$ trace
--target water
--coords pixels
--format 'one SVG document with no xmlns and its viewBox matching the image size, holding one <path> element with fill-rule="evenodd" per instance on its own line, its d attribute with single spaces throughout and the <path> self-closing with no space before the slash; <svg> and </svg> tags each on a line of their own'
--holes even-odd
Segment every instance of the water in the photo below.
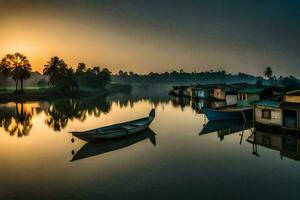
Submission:
<svg viewBox="0 0 300 200">
<path fill-rule="evenodd" d="M 62 100 L 51 102 L 4 103 L 0 105 L 0 164 L 0 199 L 197 199 L 282 199 L 298 197 L 300 193 L 298 189 L 300 182 L 300 164 L 298 160 L 298 140 L 293 136 L 284 137 L 280 135 L 268 134 L 263 133 L 249 138 L 252 133 L 250 129 L 244 131 L 240 130 L 243 124 L 227 125 L 238 127 L 236 133 L 228 134 L 233 129 L 228 129 L 225 124 L 222 131 L 204 134 L 203 126 L 207 121 L 203 114 L 199 113 L 196 105 L 202 105 L 183 100 L 171 101 L 168 96 L 142 97 L 118 95 L 113 97 L 76 100 Z M 152 107 L 156 107 L 156 117 L 150 127 L 151 131 L 137 135 L 136 137 L 114 142 L 105 142 L 98 144 L 85 146 L 85 142 L 77 139 L 72 143 L 72 137 L 68 132 L 76 130 L 85 130 L 146 116 Z M 216 128 L 217 124 L 211 124 L 212 129 Z M 71 162 L 75 155 L 79 159 Z M 252 144 L 253 139 L 257 145 Z M 95 156 L 88 157 L 90 153 Z"/>
</svg>

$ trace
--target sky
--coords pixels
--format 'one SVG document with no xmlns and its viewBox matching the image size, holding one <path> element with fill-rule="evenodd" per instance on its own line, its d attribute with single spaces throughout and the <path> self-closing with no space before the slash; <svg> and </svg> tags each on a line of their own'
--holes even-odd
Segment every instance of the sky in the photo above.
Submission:
<svg viewBox="0 0 300 200">
<path fill-rule="evenodd" d="M 41 72 L 45 63 L 53 56 L 60 56 L 69 66 L 76 67 L 79 62 L 84 62 L 89 67 L 97 66 L 107 67 L 114 72 L 121 70 L 132 71 L 139 73 L 160 72 L 183 69 L 189 72 L 193 71 L 224 70 L 231 73 L 241 72 L 262 75 L 265 68 L 270 65 L 276 75 L 294 75 L 300 77 L 300 47 L 300 0 L 232 0 L 228 1 L 222 0 L 184 0 L 92 0 L 53 0 L 49 1 L 33 0 L 0 0 L 0 57 L 4 57 L 8 53 L 20 52 L 28 57 L 34 70 Z"/>
</svg>

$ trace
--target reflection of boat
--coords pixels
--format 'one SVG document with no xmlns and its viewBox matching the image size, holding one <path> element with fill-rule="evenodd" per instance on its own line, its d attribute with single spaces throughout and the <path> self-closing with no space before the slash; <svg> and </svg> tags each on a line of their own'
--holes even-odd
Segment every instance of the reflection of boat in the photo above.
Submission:
<svg viewBox="0 0 300 200">
<path fill-rule="evenodd" d="M 227 120 L 231 119 L 242 120 L 248 121 L 246 120 L 252 120 L 253 116 L 253 108 L 251 107 L 229 107 L 227 108 L 215 109 L 211 109 L 203 108 L 202 110 L 205 114 L 208 119 L 209 120 L 213 121 L 214 120 Z"/>
<path fill-rule="evenodd" d="M 210 133 L 216 132 L 218 133 L 218 137 L 222 140 L 223 139 L 225 135 L 227 135 L 243 131 L 250 129 L 253 127 L 253 123 L 250 121 L 244 122 L 246 121 L 238 120 L 221 120 L 217 121 L 210 121 L 207 123 L 199 134 L 200 135 L 204 135 Z"/>
<path fill-rule="evenodd" d="M 95 129 L 86 131 L 78 132 L 70 132 L 75 136 L 83 140 L 89 141 L 93 141 L 101 139 L 111 139 L 118 138 L 130 135 L 135 133 L 140 132 L 148 128 L 155 116 L 155 109 L 152 109 L 148 117 L 143 118 L 131 121 L 121 123 L 113 125 Z"/>
<path fill-rule="evenodd" d="M 228 132 L 233 133 L 240 132 L 240 131 L 249 129 L 253 127 L 253 123 L 250 121 L 246 122 L 241 120 L 220 120 L 218 121 L 209 121 L 204 127 L 199 135 L 202 135 L 214 132 L 228 130 Z"/>
<path fill-rule="evenodd" d="M 286 157 L 291 159 L 300 161 L 300 142 L 299 135 L 297 134 L 282 134 L 268 133 L 257 131 L 255 131 L 253 135 L 247 140 L 248 142 L 253 144 L 253 154 L 259 156 L 257 148 L 257 145 L 268 148 L 270 149 L 279 151 L 281 157 Z"/>
<path fill-rule="evenodd" d="M 156 141 L 155 134 L 152 130 L 148 129 L 140 133 L 126 137 L 120 139 L 112 140 L 108 140 L 97 142 L 91 142 L 87 143 L 76 153 L 71 161 L 73 161 L 86 158 L 93 156 L 120 149 L 130 146 L 136 143 L 149 138 L 149 139 L 154 146 L 156 145 Z"/>
</svg>

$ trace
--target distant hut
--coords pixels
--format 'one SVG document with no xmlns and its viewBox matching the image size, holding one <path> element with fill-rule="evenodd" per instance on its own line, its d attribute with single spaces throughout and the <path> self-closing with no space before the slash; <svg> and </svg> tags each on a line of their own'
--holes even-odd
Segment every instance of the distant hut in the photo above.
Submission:
<svg viewBox="0 0 300 200">
<path fill-rule="evenodd" d="M 213 86 L 209 85 L 205 86 L 197 86 L 193 88 L 193 96 L 191 97 L 198 99 L 206 99 L 211 97 L 211 91 L 213 90 Z"/>
<path fill-rule="evenodd" d="M 269 98 L 273 96 L 273 94 L 272 90 L 264 88 L 247 88 L 238 91 L 238 98 L 237 105 L 240 106 L 251 106 L 251 104 L 257 101 Z"/>
<path fill-rule="evenodd" d="M 281 107 L 281 101 L 269 100 L 266 100 L 262 101 L 256 102 L 254 107 L 255 111 L 254 119 L 256 123 L 264 125 L 279 126 L 281 127 L 282 125 L 282 111 L 280 105 Z"/>
<path fill-rule="evenodd" d="M 173 86 L 172 94 L 176 96 L 187 97 L 189 97 L 189 93 L 188 88 L 190 87 L 186 86 Z"/>
<path fill-rule="evenodd" d="M 222 85 L 218 85 L 213 88 L 213 97 L 218 100 L 226 100 L 226 92 L 228 92 L 233 90 L 235 89 L 230 86 L 228 86 L 224 84 Z"/>
</svg>

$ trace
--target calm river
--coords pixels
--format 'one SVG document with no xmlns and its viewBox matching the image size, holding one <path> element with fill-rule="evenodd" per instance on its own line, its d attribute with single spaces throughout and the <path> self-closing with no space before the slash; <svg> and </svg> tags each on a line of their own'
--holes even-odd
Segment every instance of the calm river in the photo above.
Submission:
<svg viewBox="0 0 300 200">
<path fill-rule="evenodd" d="M 51 102 L 30 102 L 18 103 L 12 102 L 0 104 L 0 199 L 223 199 L 227 198 L 236 199 L 275 199 L 298 198 L 300 194 L 300 166 L 298 148 L 299 142 L 297 136 L 274 135 L 266 133 L 260 133 L 255 137 L 252 133 L 251 125 L 237 122 L 212 123 L 207 121 L 204 115 L 200 113 L 197 107 L 203 104 L 180 99 L 171 99 L 166 95 L 143 96 L 127 95 L 116 95 L 105 98 L 94 98 L 75 100 L 68 99 Z M 70 131 L 77 131 L 90 129 L 147 116 L 152 107 L 156 107 L 156 117 L 148 130 L 133 137 L 120 140 L 97 143 L 87 143 L 71 136 Z"/>
</svg>

